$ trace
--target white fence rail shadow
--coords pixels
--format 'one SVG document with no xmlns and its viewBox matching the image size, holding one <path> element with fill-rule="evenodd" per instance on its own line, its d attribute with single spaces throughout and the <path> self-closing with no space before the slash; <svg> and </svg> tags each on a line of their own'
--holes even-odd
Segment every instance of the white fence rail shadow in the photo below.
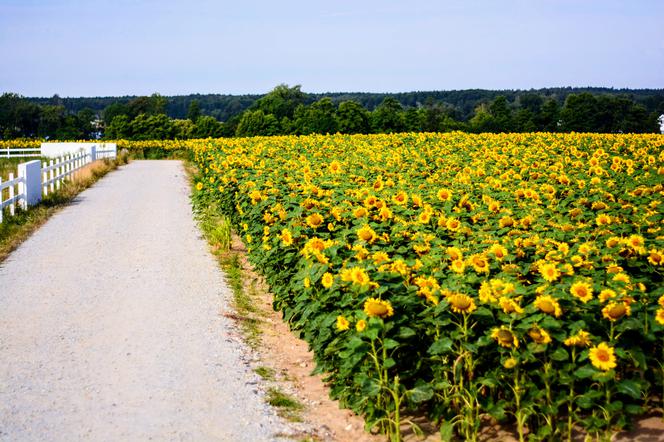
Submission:
<svg viewBox="0 0 664 442">
<path fill-rule="evenodd" d="M 8 207 L 9 216 L 15 216 L 17 206 L 24 210 L 41 202 L 42 198 L 60 188 L 63 181 L 69 179 L 72 175 L 85 166 L 99 159 L 116 157 L 116 145 L 104 146 L 97 152 L 97 143 L 86 143 L 86 146 L 74 153 L 61 153 L 56 157 L 46 162 L 35 160 L 19 164 L 17 168 L 17 176 L 10 172 L 8 180 L 4 181 L 0 178 L 0 223 L 3 221 L 4 210 Z M 30 157 L 55 156 L 59 148 L 54 146 L 44 150 L 42 144 L 42 149 L 1 149 L 0 158 L 8 158 L 21 156 Z M 4 156 L 5 151 L 12 151 L 16 154 Z M 35 150 L 40 153 L 29 152 Z"/>
</svg>

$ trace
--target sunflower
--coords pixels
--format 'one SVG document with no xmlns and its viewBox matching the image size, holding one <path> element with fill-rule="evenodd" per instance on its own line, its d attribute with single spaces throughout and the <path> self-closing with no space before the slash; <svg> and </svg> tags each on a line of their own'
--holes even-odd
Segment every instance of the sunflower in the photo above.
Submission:
<svg viewBox="0 0 664 442">
<path fill-rule="evenodd" d="M 446 228 L 452 231 L 457 231 L 460 229 L 461 225 L 460 221 L 458 219 L 454 218 L 448 218 L 446 221 Z"/>
<path fill-rule="evenodd" d="M 463 314 L 472 313 L 477 308 L 473 299 L 469 296 L 464 294 L 455 293 L 447 296 L 447 300 L 452 310 L 456 313 L 465 313 Z"/>
<path fill-rule="evenodd" d="M 342 172 L 341 166 L 340 162 L 335 160 L 331 162 L 329 166 L 329 171 L 333 174 L 337 174 Z"/>
<path fill-rule="evenodd" d="M 349 329 L 350 325 L 349 321 L 348 321 L 344 316 L 341 315 L 337 316 L 336 327 L 338 331 L 344 331 Z"/>
<path fill-rule="evenodd" d="M 362 207 L 356 207 L 358 208 L 354 209 L 353 214 L 355 218 L 361 218 L 367 216 L 368 212 L 366 208 Z"/>
<path fill-rule="evenodd" d="M 605 302 L 608 300 L 617 296 L 617 293 L 613 290 L 609 289 L 605 289 L 600 292 L 600 293 L 598 297 L 601 302 Z"/>
<path fill-rule="evenodd" d="M 585 347 L 590 345 L 590 335 L 587 331 L 579 330 L 575 335 L 571 336 L 564 340 L 564 345 L 572 347 Z"/>
<path fill-rule="evenodd" d="M 499 261 L 501 261 L 507 256 L 508 252 L 506 248 L 503 245 L 496 243 L 490 247 L 489 252 L 493 254 L 495 258 Z"/>
<path fill-rule="evenodd" d="M 446 250 L 447 255 L 449 256 L 451 260 L 463 260 L 463 255 L 461 250 L 457 247 L 447 247 Z"/>
<path fill-rule="evenodd" d="M 356 323 L 356 327 L 355 327 L 358 332 L 361 332 L 365 330 L 367 326 L 367 324 L 365 320 L 363 318 Z"/>
<path fill-rule="evenodd" d="M 597 226 L 603 226 L 611 224 L 611 220 L 612 221 L 610 216 L 605 214 L 598 214 L 595 220 Z"/>
<path fill-rule="evenodd" d="M 485 303 L 493 303 L 497 301 L 497 299 L 494 295 L 491 285 L 488 281 L 483 281 L 480 286 L 479 292 L 479 296 L 480 302 Z"/>
<path fill-rule="evenodd" d="M 418 215 L 418 223 L 423 224 L 427 224 L 430 222 L 431 218 L 431 213 L 425 210 Z"/>
<path fill-rule="evenodd" d="M 475 254 L 470 257 L 470 262 L 474 270 L 478 273 L 489 273 L 489 265 L 488 261 L 484 255 L 480 254 Z"/>
<path fill-rule="evenodd" d="M 373 253 L 372 258 L 375 265 L 381 265 L 381 264 L 389 261 L 390 260 L 389 256 L 386 252 L 380 251 L 376 251 L 378 252 Z"/>
<path fill-rule="evenodd" d="M 453 260 L 451 264 L 451 268 L 455 273 L 459 273 L 459 274 L 463 273 L 465 269 L 465 265 L 464 261 L 460 259 L 455 259 L 457 260 Z"/>
<path fill-rule="evenodd" d="M 616 358 L 614 352 L 614 348 L 603 342 L 589 350 L 589 357 L 593 366 L 603 371 L 607 371 L 617 366 L 616 362 Z"/>
<path fill-rule="evenodd" d="M 510 357 L 505 360 L 502 365 L 503 365 L 503 367 L 507 369 L 511 369 L 515 367 L 517 365 L 518 361 L 514 357 Z"/>
<path fill-rule="evenodd" d="M 631 308 L 629 303 L 624 302 L 620 302 L 610 301 L 602 310 L 602 316 L 612 322 L 616 321 L 624 316 L 631 316 Z"/>
<path fill-rule="evenodd" d="M 524 312 L 523 310 L 516 301 L 507 297 L 501 296 L 498 301 L 500 306 L 504 312 L 504 313 L 509 314 L 514 313 L 521 314 Z"/>
<path fill-rule="evenodd" d="M 535 300 L 535 306 L 542 312 L 559 318 L 563 313 L 559 303 L 553 296 L 547 295 L 539 295 Z"/>
<path fill-rule="evenodd" d="M 437 197 L 439 200 L 444 202 L 450 200 L 452 196 L 452 191 L 446 188 L 441 188 L 443 189 L 439 189 L 437 193 Z"/>
<path fill-rule="evenodd" d="M 570 293 L 584 303 L 586 303 L 592 299 L 593 295 L 593 291 L 592 287 L 589 283 L 581 281 L 576 281 L 578 282 L 573 283 L 570 289 Z"/>
<path fill-rule="evenodd" d="M 557 267 L 555 263 L 544 263 L 539 265 L 538 271 L 545 280 L 549 282 L 553 282 L 557 280 L 560 276 L 560 272 Z"/>
<path fill-rule="evenodd" d="M 362 285 L 366 285 L 370 283 L 370 279 L 368 275 L 365 270 L 359 267 L 353 267 L 350 274 L 353 284 Z"/>
<path fill-rule="evenodd" d="M 504 326 L 499 327 L 501 328 L 494 328 L 491 333 L 491 338 L 495 339 L 498 344 L 503 347 L 508 348 L 518 348 L 519 342 L 515 334 L 511 330 Z"/>
<path fill-rule="evenodd" d="M 644 254 L 645 252 L 645 247 L 644 249 L 645 242 L 644 238 L 642 236 L 638 235 L 630 235 L 625 242 L 631 248 L 639 253 L 643 252 Z"/>
<path fill-rule="evenodd" d="M 394 312 L 391 303 L 388 301 L 375 298 L 370 298 L 365 301 L 364 306 L 364 312 L 370 317 L 379 317 L 383 318 L 393 316 Z"/>
<path fill-rule="evenodd" d="M 543 329 L 538 326 L 535 326 L 529 330 L 528 334 L 536 343 L 541 344 L 547 344 L 551 342 L 551 338 L 547 331 Z"/>
<path fill-rule="evenodd" d="M 664 325 L 664 308 L 659 308 L 656 313 L 655 319 L 658 324 L 663 325 Z"/>
<path fill-rule="evenodd" d="M 285 246 L 289 246 L 293 244 L 293 238 L 291 233 L 289 229 L 283 229 L 280 235 L 278 236 L 281 240 L 283 245 Z"/>
<path fill-rule="evenodd" d="M 375 231 L 367 224 L 366 224 L 360 228 L 357 232 L 357 235 L 359 239 L 364 241 L 368 243 L 373 243 L 378 237 Z"/>
<path fill-rule="evenodd" d="M 333 285 L 334 281 L 334 279 L 333 275 L 328 272 L 327 272 L 325 273 L 324 273 L 321 279 L 321 283 L 325 288 L 329 288 Z"/>
<path fill-rule="evenodd" d="M 314 229 L 317 229 L 324 222 L 324 218 L 318 213 L 314 213 L 306 217 L 306 221 L 307 225 L 308 225 Z"/>
<path fill-rule="evenodd" d="M 408 200 L 408 196 L 406 192 L 402 191 L 400 191 L 394 196 L 393 196 L 392 200 L 395 204 L 399 205 L 403 205 L 407 204 Z"/>
<path fill-rule="evenodd" d="M 664 251 L 657 250 L 655 249 L 651 249 L 648 256 L 648 260 L 651 264 L 656 266 L 660 266 L 664 265 Z"/>
</svg>

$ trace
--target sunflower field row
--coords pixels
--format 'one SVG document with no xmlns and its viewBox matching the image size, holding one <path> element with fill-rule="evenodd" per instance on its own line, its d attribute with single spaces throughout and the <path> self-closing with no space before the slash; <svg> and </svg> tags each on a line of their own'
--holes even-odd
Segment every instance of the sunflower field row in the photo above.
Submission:
<svg viewBox="0 0 664 442">
<path fill-rule="evenodd" d="M 664 394 L 664 226 L 662 200 L 664 193 L 664 136 L 654 135 L 535 134 L 449 134 L 281 137 L 211 140 L 191 144 L 201 175 L 194 198 L 202 204 L 216 206 L 229 217 L 245 241 L 252 263 L 264 274 L 274 294 L 274 306 L 314 349 L 318 371 L 326 374 L 335 398 L 366 417 L 368 428 L 379 428 L 398 441 L 402 427 L 411 423 L 406 416 L 423 413 L 440 426 L 442 436 L 476 440 L 484 422 L 514 424 L 520 440 L 571 439 L 576 430 L 605 439 L 618 429 L 629 427 L 632 418 L 662 405 Z"/>
</svg>

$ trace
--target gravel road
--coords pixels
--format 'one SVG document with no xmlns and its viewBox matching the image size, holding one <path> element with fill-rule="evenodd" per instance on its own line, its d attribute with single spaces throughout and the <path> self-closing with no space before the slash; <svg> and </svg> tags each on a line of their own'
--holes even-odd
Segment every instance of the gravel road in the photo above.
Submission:
<svg viewBox="0 0 664 442">
<path fill-rule="evenodd" d="M 180 161 L 136 161 L 102 179 L 54 217 L 0 265 L 0 440 L 23 441 L 151 441 L 272 441 L 288 428 L 263 402 L 257 378 L 248 365 L 249 354 L 239 339 L 236 327 L 221 314 L 229 309 L 231 292 L 192 219 L 187 181 Z"/>
</svg>

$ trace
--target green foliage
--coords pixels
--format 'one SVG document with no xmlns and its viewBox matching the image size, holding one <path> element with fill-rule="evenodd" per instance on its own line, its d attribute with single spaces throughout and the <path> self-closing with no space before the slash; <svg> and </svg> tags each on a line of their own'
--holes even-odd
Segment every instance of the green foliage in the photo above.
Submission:
<svg viewBox="0 0 664 442">
<path fill-rule="evenodd" d="M 235 135 L 239 137 L 262 136 L 278 135 L 280 132 L 280 125 L 274 114 L 266 114 L 261 110 L 257 110 L 255 111 L 248 111 L 243 114 L 237 127 Z"/>
<path fill-rule="evenodd" d="M 190 103 L 187 115 L 187 119 L 195 123 L 197 122 L 198 118 L 202 115 L 199 102 L 198 100 L 194 100 Z"/>
<path fill-rule="evenodd" d="M 370 113 L 356 101 L 349 100 L 341 102 L 337 110 L 338 129 L 342 133 L 353 134 L 368 133 L 370 129 Z"/>
</svg>

